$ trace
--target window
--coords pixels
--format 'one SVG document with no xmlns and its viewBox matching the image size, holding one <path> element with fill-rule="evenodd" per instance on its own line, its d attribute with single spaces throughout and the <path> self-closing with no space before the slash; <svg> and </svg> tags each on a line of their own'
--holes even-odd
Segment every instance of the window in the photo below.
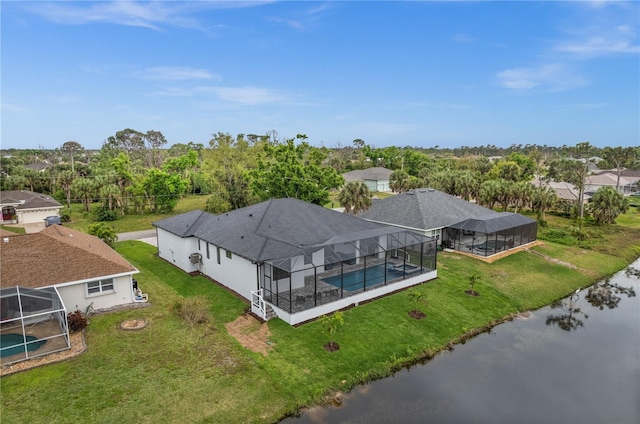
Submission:
<svg viewBox="0 0 640 424">
<path fill-rule="evenodd" d="M 198 239 L 198 251 L 202 250 L 201 249 L 201 241 L 202 240 Z"/>
<path fill-rule="evenodd" d="M 221 262 L 221 252 L 220 247 L 217 247 L 217 263 L 220 264 Z"/>
<path fill-rule="evenodd" d="M 274 277 L 273 275 L 274 280 L 280 280 L 284 279 L 289 278 L 291 274 L 288 272 L 279 268 L 275 267 L 273 267 L 273 271 Z"/>
<path fill-rule="evenodd" d="M 109 292 L 114 292 L 114 282 L 112 278 L 107 280 L 103 280 L 88 282 L 87 285 L 87 292 L 88 296 L 100 295 Z"/>
<path fill-rule="evenodd" d="M 210 246 L 208 242 L 206 244 L 206 255 L 207 259 L 210 259 Z"/>
<path fill-rule="evenodd" d="M 232 259 L 232 252 L 228 250 L 226 252 L 226 257 L 230 259 Z"/>
</svg>

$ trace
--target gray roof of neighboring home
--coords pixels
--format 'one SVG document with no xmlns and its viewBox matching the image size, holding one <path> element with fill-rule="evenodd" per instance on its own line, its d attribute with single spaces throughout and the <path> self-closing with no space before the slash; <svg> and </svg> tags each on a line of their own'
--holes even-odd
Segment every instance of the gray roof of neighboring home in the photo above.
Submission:
<svg viewBox="0 0 640 424">
<path fill-rule="evenodd" d="M 437 190 L 422 188 L 399 194 L 380 200 L 374 200 L 372 205 L 368 211 L 358 216 L 369 220 L 417 229 L 427 230 L 447 227 L 470 218 L 489 217 L 499 214 L 484 207 L 458 198 Z"/>
<path fill-rule="evenodd" d="M 153 225 L 182 237 L 193 236 L 257 262 L 286 257 L 299 251 L 300 247 L 320 244 L 336 236 L 386 227 L 356 217 L 292 198 L 270 200 L 254 205 L 217 215 L 213 215 L 200 211 L 194 211 L 157 221 Z"/>
<path fill-rule="evenodd" d="M 503 212 L 484 219 L 471 218 L 449 226 L 451 228 L 463 230 L 467 231 L 471 231 L 489 234 L 524 225 L 535 223 L 536 221 L 528 217 L 515 213 Z"/>
<path fill-rule="evenodd" d="M 370 168 L 351 171 L 343 174 L 343 176 L 347 182 L 352 181 L 357 181 L 359 180 L 365 181 L 369 180 L 376 181 L 390 180 L 390 175 L 394 172 L 389 169 L 381 167 L 374 167 Z"/>
<path fill-rule="evenodd" d="M 10 204 L 15 205 L 16 210 L 28 209 L 61 207 L 62 205 L 57 201 L 48 195 L 24 190 L 10 190 L 8 191 L 0 191 L 0 204 L 5 205 Z"/>
</svg>

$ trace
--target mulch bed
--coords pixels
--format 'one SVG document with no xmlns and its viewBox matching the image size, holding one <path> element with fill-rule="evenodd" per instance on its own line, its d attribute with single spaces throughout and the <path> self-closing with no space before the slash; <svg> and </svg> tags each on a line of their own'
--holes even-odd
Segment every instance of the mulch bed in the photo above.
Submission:
<svg viewBox="0 0 640 424">
<path fill-rule="evenodd" d="M 138 330 L 144 328 L 148 325 L 148 321 L 146 319 L 138 318 L 136 319 L 129 319 L 124 321 L 120 324 L 119 328 L 123 330 Z"/>
<path fill-rule="evenodd" d="M 464 293 L 470 296 L 476 297 L 480 295 L 478 292 L 471 290 L 466 290 Z"/>
<path fill-rule="evenodd" d="M 408 315 L 413 318 L 417 320 L 425 319 L 426 315 L 424 312 L 418 310 L 413 310 L 408 312 Z"/>
</svg>

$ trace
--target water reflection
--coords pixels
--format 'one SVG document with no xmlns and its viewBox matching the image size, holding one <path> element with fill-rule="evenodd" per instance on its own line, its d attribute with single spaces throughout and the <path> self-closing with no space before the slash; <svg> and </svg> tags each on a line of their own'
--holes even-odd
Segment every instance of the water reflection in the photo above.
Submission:
<svg viewBox="0 0 640 424">
<path fill-rule="evenodd" d="M 618 284 L 612 283 L 608 277 L 604 282 L 600 282 L 589 288 L 585 299 L 592 305 L 601 310 L 605 308 L 612 309 L 618 307 L 621 299 L 621 295 L 625 295 L 628 297 L 633 297 L 636 295 L 633 287 L 623 287 Z M 634 275 L 629 272 L 630 267 L 627 270 L 627 275 Z M 640 272 L 638 272 L 637 276 L 640 276 Z"/>
<path fill-rule="evenodd" d="M 640 296 L 634 296 L 640 285 L 640 259 L 634 266 L 593 287 L 592 294 L 586 289 L 556 304 L 494 328 L 491 334 L 483 333 L 450 351 L 438 355 L 426 364 L 399 371 L 391 377 L 358 387 L 343 395 L 341 407 L 316 407 L 303 413 L 300 417 L 284 419 L 283 424 L 333 424 L 416 423 L 435 422 L 445 424 L 472 423 L 510 424 L 515 422 L 530 423 L 640 423 L 640 369 L 638 320 L 640 312 Z M 607 293 L 601 309 L 597 303 L 601 290 Z M 585 326 L 588 321 L 588 331 L 571 331 Z"/>
<path fill-rule="evenodd" d="M 584 326 L 584 322 L 581 318 L 587 319 L 588 315 L 575 305 L 579 300 L 578 290 L 566 299 L 559 300 L 551 304 L 550 307 L 553 310 L 560 308 L 567 313 L 550 314 L 547 316 L 546 325 L 556 325 L 561 329 L 565 331 L 571 331 Z"/>
</svg>

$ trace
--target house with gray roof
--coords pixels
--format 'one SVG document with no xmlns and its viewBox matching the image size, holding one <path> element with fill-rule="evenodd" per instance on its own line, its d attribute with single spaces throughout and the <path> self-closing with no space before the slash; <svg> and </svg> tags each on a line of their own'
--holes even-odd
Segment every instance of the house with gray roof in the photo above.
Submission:
<svg viewBox="0 0 640 424">
<path fill-rule="evenodd" d="M 51 196 L 26 190 L 10 190 L 8 191 L 0 191 L 0 207 L 2 211 L 2 222 L 13 222 L 23 224 L 39 223 L 44 225 L 44 219 L 49 216 L 58 216 L 62 205 Z"/>
<path fill-rule="evenodd" d="M 372 192 L 386 192 L 391 191 L 390 186 L 390 177 L 393 172 L 392 170 L 382 167 L 373 167 L 371 168 L 351 171 L 343 174 L 345 182 L 358 181 L 363 181 L 371 193 Z"/>
<path fill-rule="evenodd" d="M 250 301 L 253 312 L 265 320 L 276 316 L 293 325 L 309 320 L 345 307 L 436 278 L 436 243 L 434 239 L 403 229 L 368 221 L 296 199 L 287 198 L 270 200 L 226 213 L 215 215 L 200 211 L 193 211 L 154 222 L 157 232 L 159 256 L 187 272 L 200 272 Z"/>
<path fill-rule="evenodd" d="M 423 235 L 434 237 L 445 247 L 481 256 L 490 256 L 536 240 L 537 224 L 535 220 L 516 213 L 495 211 L 431 188 L 421 188 L 374 201 L 370 209 L 358 216 L 370 221 L 395 226 L 417 232 Z"/>
</svg>

